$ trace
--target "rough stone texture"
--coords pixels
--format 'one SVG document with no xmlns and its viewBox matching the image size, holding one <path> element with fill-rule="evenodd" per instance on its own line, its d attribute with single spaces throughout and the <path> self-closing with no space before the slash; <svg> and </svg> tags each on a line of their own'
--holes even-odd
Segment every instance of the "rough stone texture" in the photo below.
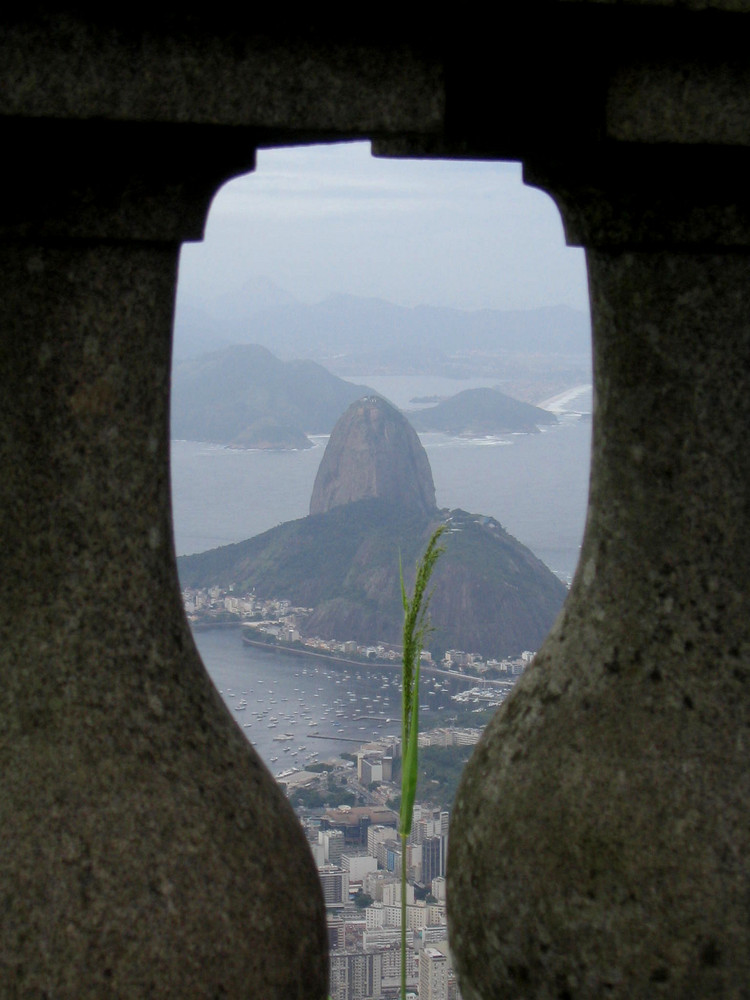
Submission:
<svg viewBox="0 0 750 1000">
<path fill-rule="evenodd" d="M 465 997 L 745 997 L 750 980 L 748 771 L 750 615 L 748 593 L 750 422 L 750 261 L 746 256 L 591 252 L 589 258 L 596 351 L 596 405 L 590 511 L 580 565 L 567 606 L 534 664 L 493 721 L 465 772 L 451 829 L 448 896 L 452 937 Z"/>
<path fill-rule="evenodd" d="M 405 509 L 414 509 L 428 515 L 435 510 L 435 488 L 427 455 L 414 429 L 401 413 L 380 397 L 366 397 L 351 405 L 337 422 L 332 432 L 317 474 L 310 503 L 310 514 L 321 514 L 339 506 L 360 500 L 378 498 Z"/>
<path fill-rule="evenodd" d="M 352 19 L 315 10 L 296 17 L 232 5 L 229 15 L 220 2 L 212 6 L 161 4 L 146 17 L 136 8 L 77 7 L 46 11 L 41 17 L 32 5 L 23 15 L 10 10 L 0 15 L 4 24 L 0 39 L 0 61 L 5 69 L 1 104 L 6 114 L 36 118 L 100 118 L 123 121 L 170 122 L 241 126 L 276 135 L 307 131 L 322 139 L 332 135 L 365 136 L 383 131 L 417 133 L 439 129 L 444 115 L 443 68 L 430 39 L 434 32 L 425 18 L 400 13 L 398 34 L 371 17 L 364 31 Z"/>
<path fill-rule="evenodd" d="M 80 244 L 76 247 L 2 246 L 0 481 L 3 547 L 0 580 L 0 718 L 0 897 L 3 901 L 0 970 L 2 995 L 64 998 L 141 997 L 323 997 L 326 992 L 326 947 L 323 902 L 311 856 L 291 808 L 224 708 L 193 647 L 177 591 L 169 507 L 167 397 L 176 246 Z"/>
<path fill-rule="evenodd" d="M 625 27 L 634 33 L 620 40 L 619 53 L 610 66 L 605 114 L 607 136 L 625 142 L 747 146 L 750 141 L 748 118 L 750 111 L 750 76 L 743 18 L 707 13 L 698 18 L 684 9 L 675 16 L 675 11 L 631 11 Z M 649 31 L 639 37 L 638 28 L 645 23 L 644 16 L 649 18 Z"/>
<path fill-rule="evenodd" d="M 218 180 L 250 165 L 257 146 L 371 136 L 382 155 L 517 158 L 562 207 L 568 237 L 590 248 L 598 392 L 592 505 L 581 570 L 558 629 L 474 756 L 452 828 L 449 896 L 453 941 L 466 997 L 747 997 L 748 969 L 747 587 L 748 257 L 747 0 L 513 3 L 502 10 L 503 45 L 462 11 L 451 19 L 371 15 L 362 28 L 335 14 L 157 4 L 144 21 L 136 7 L 47 4 L 0 12 L 3 270 L 0 451 L 3 534 L 0 615 L 0 820 L 0 983 L 10 996 L 322 996 L 325 990 L 324 921 L 312 864 L 290 811 L 227 718 L 194 653 L 179 605 L 169 534 L 166 446 L 167 347 L 177 241 L 199 237 L 206 202 Z"/>
<path fill-rule="evenodd" d="M 207 208 L 218 186 L 235 174 L 251 172 L 255 163 L 255 148 L 252 137 L 240 129 L 176 124 L 51 121 L 47 119 L 12 119 L 3 123 L 3 135 L 13 154 L 3 168 L 4 185 L 0 194 L 0 238 L 23 239 L 31 242 L 95 238 L 108 240 L 174 242 L 202 239 Z M 48 156 L 40 156 L 40 150 L 48 151 Z"/>
<path fill-rule="evenodd" d="M 744 195 L 750 164 L 750 150 L 702 147 L 683 149 L 667 146 L 656 154 L 647 146 L 634 145 L 617 148 L 606 146 L 585 156 L 553 157 L 540 161 L 533 158 L 524 165 L 524 180 L 551 193 L 560 207 L 568 243 L 590 247 L 616 247 L 642 251 L 714 249 L 742 250 L 750 246 L 750 204 Z"/>
</svg>

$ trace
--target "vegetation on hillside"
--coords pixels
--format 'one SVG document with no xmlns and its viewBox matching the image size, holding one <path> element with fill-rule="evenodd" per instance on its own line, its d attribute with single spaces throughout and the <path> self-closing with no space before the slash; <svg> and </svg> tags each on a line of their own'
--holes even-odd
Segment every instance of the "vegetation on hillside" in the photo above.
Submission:
<svg viewBox="0 0 750 1000">
<path fill-rule="evenodd" d="M 418 766 L 416 801 L 444 810 L 451 810 L 462 772 L 474 749 L 474 746 L 452 746 L 446 747 L 432 746 L 420 748 Z M 387 800 L 387 805 L 394 810 L 399 810 L 401 795 Z M 393 781 L 397 782 L 400 772 L 400 760 L 394 762 L 394 772 Z"/>
<path fill-rule="evenodd" d="M 371 390 L 342 380 L 312 361 L 281 361 L 265 348 L 254 343 L 229 348 L 176 364 L 172 384 L 171 433 L 176 438 L 236 445 L 240 447 L 299 447 L 307 433 L 328 433 L 349 404 Z"/>
<path fill-rule="evenodd" d="M 551 627 L 566 595 L 565 587 L 532 553 L 503 529 L 497 521 L 460 511 L 442 512 L 431 518 L 376 500 L 363 500 L 314 516 L 287 523 L 247 541 L 178 559 L 178 567 L 183 587 L 233 586 L 237 592 L 254 591 L 259 598 L 286 598 L 296 606 L 316 609 L 304 627 L 308 634 L 371 643 L 377 640 L 400 644 L 402 615 L 398 570 L 399 552 L 405 567 L 413 566 L 435 527 L 444 520 L 450 527 L 444 539 L 446 552 L 435 572 L 432 618 L 435 629 L 428 646 L 435 657 L 448 648 L 464 649 L 487 656 L 515 655 L 527 648 L 536 649 Z"/>
<path fill-rule="evenodd" d="M 477 388 L 465 390 L 429 408 L 408 414 L 411 424 L 419 431 L 438 431 L 456 435 L 470 435 L 475 436 L 494 435 L 509 432 L 537 432 L 539 426 L 557 423 L 555 415 L 538 407 L 517 400 L 493 388 Z"/>
</svg>

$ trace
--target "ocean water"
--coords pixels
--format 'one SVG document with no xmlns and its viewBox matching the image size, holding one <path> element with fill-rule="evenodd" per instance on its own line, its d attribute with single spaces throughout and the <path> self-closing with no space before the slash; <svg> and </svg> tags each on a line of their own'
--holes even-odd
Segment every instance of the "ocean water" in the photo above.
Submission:
<svg viewBox="0 0 750 1000">
<path fill-rule="evenodd" d="M 476 439 L 455 438 L 434 434 L 421 436 L 433 469 L 438 505 L 494 516 L 507 530 L 525 544 L 564 580 L 569 581 L 575 571 L 585 521 L 590 443 L 591 386 L 579 387 L 545 404 L 558 414 L 559 424 L 539 434 Z M 243 646 L 237 629 L 196 632 L 195 640 L 203 661 L 233 716 L 273 773 L 301 764 L 317 751 L 321 759 L 398 728 L 385 721 L 398 716 L 398 676 L 390 670 L 346 671 L 312 658 L 298 659 Z M 178 554 L 196 552 L 250 537 L 287 520 L 307 515 L 314 479 L 328 438 L 316 436 L 313 449 L 297 452 L 238 451 L 196 442 L 172 442 L 172 488 L 175 543 Z M 412 396 L 444 394 L 446 390 L 432 379 L 414 377 L 380 378 L 356 377 L 404 407 Z M 429 681 L 424 703 L 443 704 L 448 697 L 448 689 Z M 449 382 L 452 392 L 478 385 L 474 382 Z M 292 740 L 273 740 L 288 733 Z"/>
</svg>

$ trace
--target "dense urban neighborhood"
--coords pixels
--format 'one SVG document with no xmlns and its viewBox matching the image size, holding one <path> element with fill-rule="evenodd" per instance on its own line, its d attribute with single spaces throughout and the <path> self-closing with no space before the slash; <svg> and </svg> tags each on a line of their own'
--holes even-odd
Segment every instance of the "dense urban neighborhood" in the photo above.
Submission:
<svg viewBox="0 0 750 1000">
<path fill-rule="evenodd" d="M 407 986 L 432 1000 L 453 1000 L 460 997 L 447 944 L 446 901 L 446 864 L 450 810 L 430 802 L 417 803 L 412 831 L 405 852 L 397 833 L 398 783 L 400 776 L 400 739 L 390 737 L 364 745 L 345 759 L 307 763 L 303 771 L 290 771 L 279 776 L 302 823 L 319 871 L 326 905 L 330 953 L 331 996 L 334 1000 L 397 997 L 399 984 L 401 916 L 400 887 L 402 865 L 407 871 Z M 460 752 L 462 763 L 481 734 L 481 730 L 442 729 L 421 734 L 422 754 L 452 748 Z"/>
<path fill-rule="evenodd" d="M 422 1000 L 461 1000 L 447 942 L 446 901 L 446 867 L 450 813 L 460 774 L 474 746 L 479 740 L 489 711 L 501 704 L 534 654 L 528 650 L 511 659 L 486 659 L 471 651 L 449 650 L 439 662 L 425 650 L 421 667 L 438 687 L 450 685 L 454 724 L 442 724 L 445 717 L 431 711 L 432 727 L 419 733 L 419 778 L 413 827 L 405 849 L 397 833 L 402 754 L 398 706 L 389 709 L 395 716 L 375 719 L 362 707 L 362 719 L 381 728 L 371 741 L 350 739 L 351 751 L 314 750 L 311 738 L 332 739 L 345 713 L 343 699 L 312 712 L 301 703 L 294 718 L 287 697 L 254 699 L 251 690 L 221 690 L 226 703 L 249 733 L 266 729 L 274 750 L 266 760 L 299 817 L 318 870 L 326 905 L 330 958 L 330 1000 L 394 1000 L 399 996 L 401 915 L 400 896 L 402 867 L 407 873 L 407 988 Z M 244 643 L 301 658 L 295 675 L 336 669 L 344 678 L 363 669 L 394 671 L 393 684 L 401 664 L 401 648 L 392 644 L 304 636 L 301 630 L 312 611 L 280 598 L 260 599 L 254 594 L 216 588 L 183 590 L 184 608 L 194 630 L 232 629 Z M 477 725 L 459 725 L 456 719 L 476 721 Z"/>
</svg>

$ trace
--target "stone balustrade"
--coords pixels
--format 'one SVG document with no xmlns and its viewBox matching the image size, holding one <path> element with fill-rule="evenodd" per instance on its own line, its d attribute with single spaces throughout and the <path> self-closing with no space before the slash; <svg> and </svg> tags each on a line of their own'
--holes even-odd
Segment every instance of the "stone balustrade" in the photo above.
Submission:
<svg viewBox="0 0 750 1000">
<path fill-rule="evenodd" d="M 0 446 L 2 513 L 0 744 L 0 890 L 0 993 L 12 997 L 325 997 L 327 990 L 325 913 L 312 859 L 290 808 L 225 712 L 195 652 L 179 601 L 171 534 L 167 422 L 171 331 L 177 256 L 181 242 L 200 238 L 208 202 L 221 181 L 251 167 L 258 146 L 371 137 L 380 156 L 521 158 L 528 179 L 558 200 L 569 240 L 587 248 L 594 334 L 596 403 L 590 508 L 581 564 L 566 608 L 532 668 L 493 721 L 472 759 L 458 797 L 448 874 L 451 935 L 465 998 L 740 997 L 750 981 L 748 897 L 748 456 L 750 344 L 747 193 L 750 90 L 746 3 L 552 2 L 503 7 L 501 36 L 460 11 L 449 25 L 373 12 L 363 28 L 334 17 L 159 7 L 147 18 L 131 9 L 38 5 L 0 15 L 4 186 L 0 227 L 2 344 Z"/>
</svg>

